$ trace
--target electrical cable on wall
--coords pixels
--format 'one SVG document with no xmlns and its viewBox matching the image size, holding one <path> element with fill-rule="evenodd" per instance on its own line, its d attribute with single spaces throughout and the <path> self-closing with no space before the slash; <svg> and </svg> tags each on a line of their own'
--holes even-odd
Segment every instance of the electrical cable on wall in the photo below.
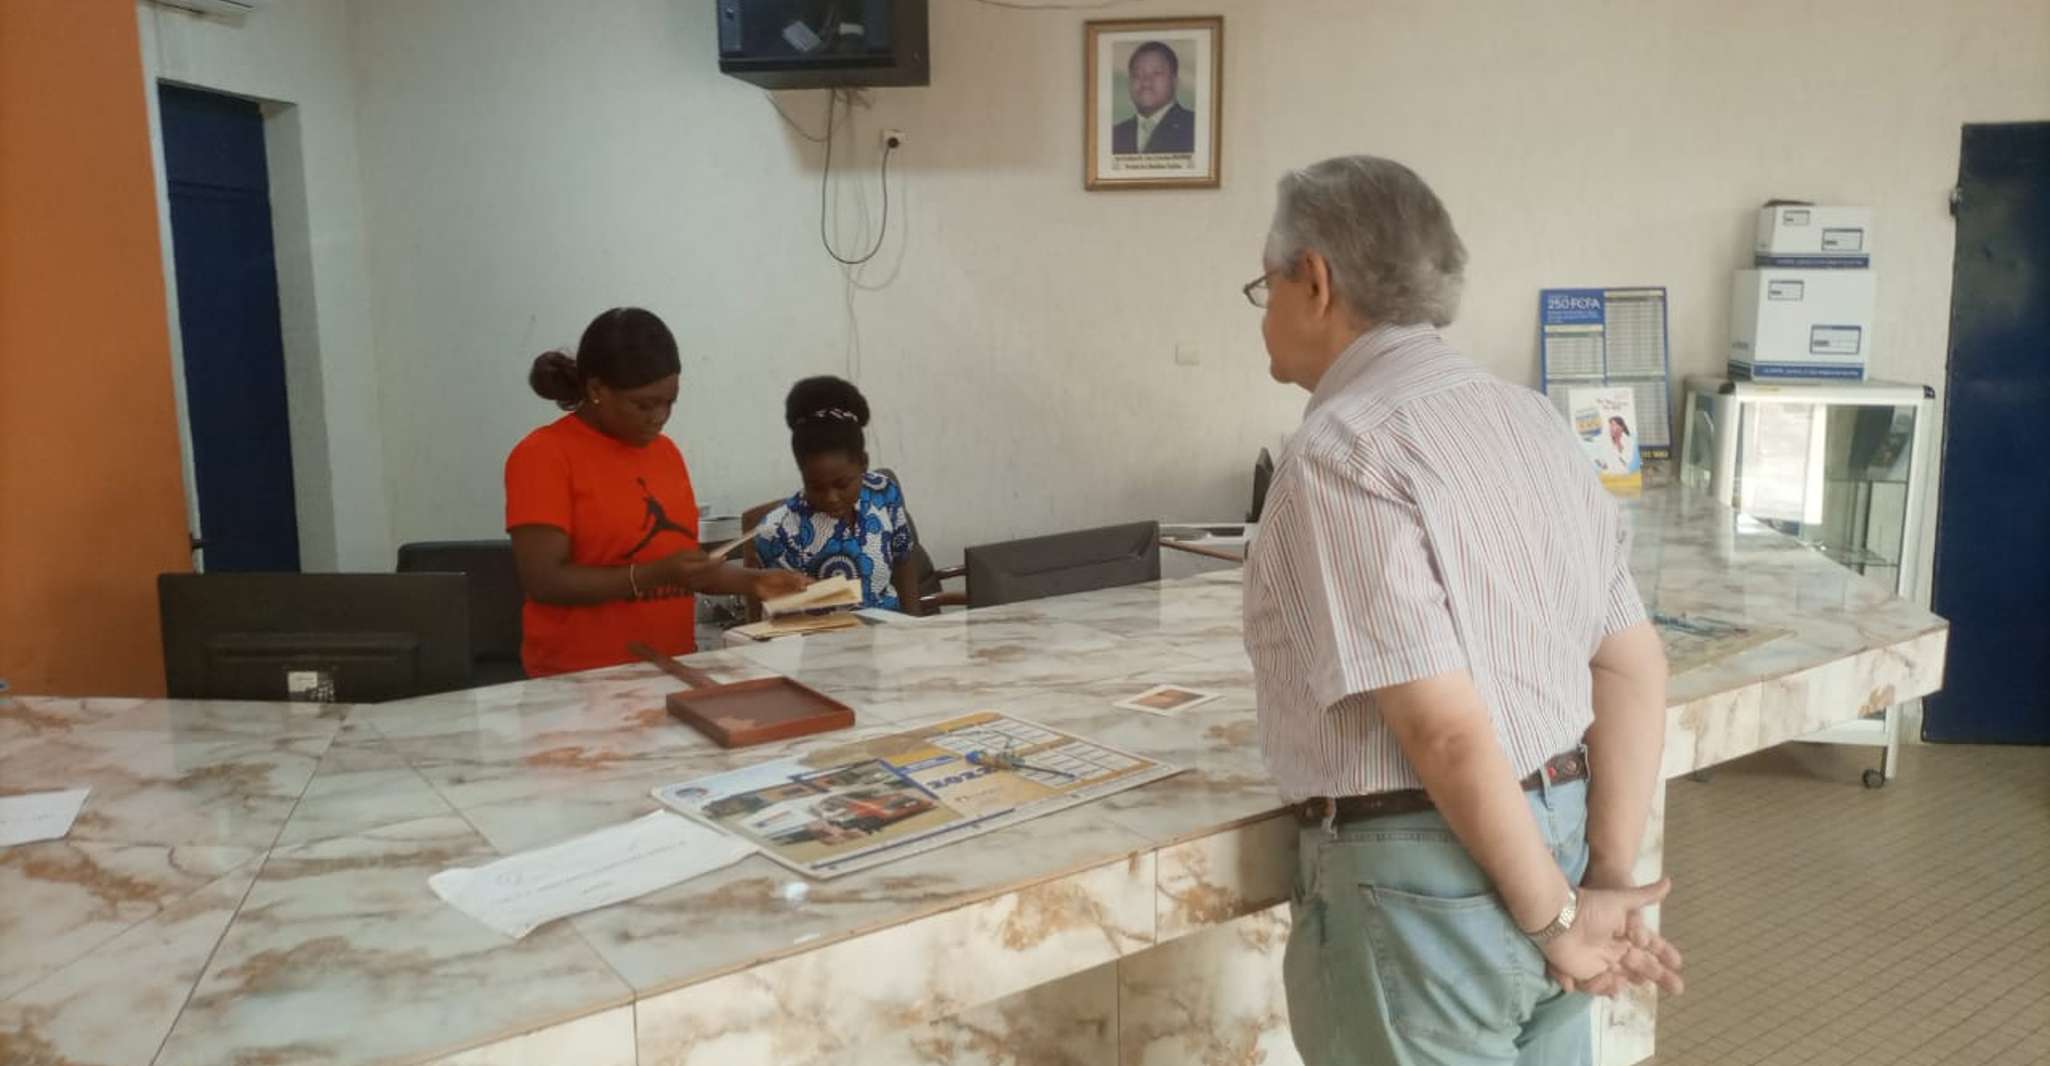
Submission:
<svg viewBox="0 0 2050 1066">
<path fill-rule="evenodd" d="M 822 143 L 827 139 L 823 136 L 811 134 L 795 121 L 781 105 L 771 93 L 764 91 L 763 98 L 769 103 L 790 129 L 806 140 L 815 143 Z"/>
<path fill-rule="evenodd" d="M 880 251 L 887 236 L 890 204 L 888 178 L 889 161 L 897 146 L 893 138 L 885 143 L 880 168 L 882 192 L 881 220 L 875 241 L 865 254 L 852 258 L 844 256 L 834 248 L 828 233 L 828 193 L 832 168 L 833 145 L 835 137 L 835 119 L 842 90 L 834 89 L 829 100 L 825 146 L 825 157 L 820 186 L 820 211 L 819 228 L 821 244 L 833 259 L 845 266 L 859 266 L 872 260 Z M 851 113 L 851 98 L 848 105 Z"/>
</svg>

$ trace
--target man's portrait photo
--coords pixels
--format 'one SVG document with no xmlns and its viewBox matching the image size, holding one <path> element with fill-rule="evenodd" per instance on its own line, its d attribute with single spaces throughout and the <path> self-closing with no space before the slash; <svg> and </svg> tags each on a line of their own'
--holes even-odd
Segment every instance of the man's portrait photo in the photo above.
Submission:
<svg viewBox="0 0 2050 1066">
<path fill-rule="evenodd" d="M 1218 182 L 1218 120 L 1221 92 L 1222 18 L 1212 17 L 1094 22 L 1088 23 L 1087 51 L 1085 184 L 1086 188 L 1215 187 Z"/>
<path fill-rule="evenodd" d="M 1168 153 L 1185 154 L 1194 151 L 1195 115 L 1178 100 L 1179 59 L 1171 45 L 1158 41 L 1147 41 L 1134 48 L 1126 65 L 1128 94 L 1135 113 L 1113 126 L 1112 152 L 1119 155 Z"/>
</svg>

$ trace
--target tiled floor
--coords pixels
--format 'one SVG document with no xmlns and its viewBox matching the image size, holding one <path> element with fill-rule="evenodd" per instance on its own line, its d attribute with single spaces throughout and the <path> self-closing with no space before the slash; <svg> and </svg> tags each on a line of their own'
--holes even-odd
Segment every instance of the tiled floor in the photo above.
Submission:
<svg viewBox="0 0 2050 1066">
<path fill-rule="evenodd" d="M 1665 910 L 1665 931 L 1688 954 L 1689 993 L 1661 1004 L 1656 1066 L 1741 1066 L 1758 1063 L 1827 1066 L 2012 1066 L 2050 1063 L 2050 749 L 1906 747 L 1901 777 L 1877 792 L 1858 784 L 1873 749 L 1789 745 L 1719 768 L 1708 782 L 1675 781 L 1669 793 L 1667 851 L 1677 890 Z"/>
</svg>

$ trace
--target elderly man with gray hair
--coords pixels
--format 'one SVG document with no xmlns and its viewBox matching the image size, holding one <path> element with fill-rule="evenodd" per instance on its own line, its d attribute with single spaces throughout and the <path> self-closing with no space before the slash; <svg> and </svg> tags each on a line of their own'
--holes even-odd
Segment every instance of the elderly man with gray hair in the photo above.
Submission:
<svg viewBox="0 0 2050 1066">
<path fill-rule="evenodd" d="M 1458 306 L 1466 253 L 1439 198 L 1409 169 L 1389 160 L 1359 156 L 1331 159 L 1283 177 L 1260 278 L 1245 286 L 1262 319 L 1272 377 L 1311 392 L 1303 423 L 1279 459 L 1245 575 L 1245 639 L 1255 670 L 1264 757 L 1303 827 L 1285 979 L 1294 1041 L 1308 1065 L 1587 1064 L 1592 1057 L 1586 998 L 1645 981 L 1678 992 L 1681 958 L 1641 917 L 1670 885 L 1636 886 L 1632 877 L 1663 750 L 1666 660 L 1629 572 L 1627 525 L 1566 423 L 1540 394 L 1496 379 L 1439 338 Z"/>
</svg>

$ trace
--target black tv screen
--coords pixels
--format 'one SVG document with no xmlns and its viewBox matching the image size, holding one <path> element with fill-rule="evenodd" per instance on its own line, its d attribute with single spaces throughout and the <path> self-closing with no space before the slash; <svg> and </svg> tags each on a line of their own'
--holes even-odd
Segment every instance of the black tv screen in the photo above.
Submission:
<svg viewBox="0 0 2050 1066">
<path fill-rule="evenodd" d="M 721 72 L 770 89 L 789 89 L 928 85 L 930 73 L 926 0 L 716 0 Z"/>
</svg>

